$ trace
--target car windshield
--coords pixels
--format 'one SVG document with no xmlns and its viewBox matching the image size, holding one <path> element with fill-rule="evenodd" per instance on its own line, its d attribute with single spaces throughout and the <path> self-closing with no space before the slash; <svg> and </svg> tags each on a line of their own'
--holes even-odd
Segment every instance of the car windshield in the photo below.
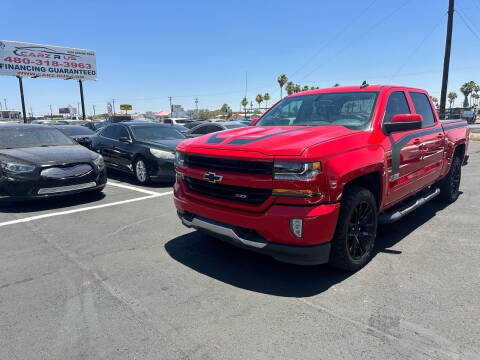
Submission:
<svg viewBox="0 0 480 360">
<path fill-rule="evenodd" d="M 136 140 L 143 141 L 162 140 L 166 140 L 183 139 L 186 137 L 173 127 L 169 126 L 157 126 L 153 125 L 149 126 L 141 125 L 136 126 L 131 126 L 131 129 Z"/>
<path fill-rule="evenodd" d="M 43 128 L 24 126 L 26 127 L 10 128 L 4 128 L 0 129 L 0 149 L 9 149 L 26 148 L 46 146 L 55 146 L 74 145 L 75 143 L 66 135 L 54 128 Z"/>
<path fill-rule="evenodd" d="M 65 126 L 67 127 L 58 128 L 61 132 L 69 136 L 84 135 L 91 135 L 95 132 L 88 128 L 81 126 Z"/>
<path fill-rule="evenodd" d="M 337 125 L 346 127 L 350 129 L 366 129 L 370 124 L 375 102 L 378 94 L 377 92 L 339 92 L 335 93 L 326 93 L 289 97 L 285 98 L 267 113 L 257 122 L 256 126 L 318 126 Z"/>
</svg>

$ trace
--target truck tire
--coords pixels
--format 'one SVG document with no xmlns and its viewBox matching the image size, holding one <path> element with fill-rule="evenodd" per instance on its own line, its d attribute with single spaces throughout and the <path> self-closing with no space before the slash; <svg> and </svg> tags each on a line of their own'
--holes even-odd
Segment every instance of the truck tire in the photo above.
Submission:
<svg viewBox="0 0 480 360">
<path fill-rule="evenodd" d="M 440 193 L 438 197 L 440 201 L 448 204 L 452 203 L 458 199 L 459 195 L 459 189 L 461 178 L 461 160 L 459 156 L 454 156 L 450 169 L 448 173 L 439 183 Z"/>
<path fill-rule="evenodd" d="M 342 197 L 340 212 L 334 236 L 331 243 L 330 265 L 337 268 L 351 272 L 359 270 L 370 260 L 376 235 L 378 220 L 378 213 L 376 201 L 372 193 L 368 190 L 362 187 L 356 186 L 351 186 L 346 188 Z"/>
</svg>

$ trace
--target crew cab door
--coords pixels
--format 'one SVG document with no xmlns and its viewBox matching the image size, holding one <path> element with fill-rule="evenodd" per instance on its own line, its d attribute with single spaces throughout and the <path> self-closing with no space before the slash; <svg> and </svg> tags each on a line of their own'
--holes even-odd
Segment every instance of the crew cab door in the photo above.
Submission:
<svg viewBox="0 0 480 360">
<path fill-rule="evenodd" d="M 388 135 L 391 145 L 390 156 L 387 156 L 388 168 L 388 187 L 385 205 L 389 206 L 414 193 L 417 186 L 414 184 L 416 174 L 422 167 L 422 162 L 421 135 L 418 130 L 394 132 Z M 392 91 L 389 95 L 384 117 L 383 124 L 389 123 L 394 115 L 399 114 L 408 114 L 412 113 L 410 104 L 404 91 Z"/>
<path fill-rule="evenodd" d="M 416 187 L 423 187 L 431 184 L 437 180 L 440 175 L 443 163 L 444 151 L 444 144 L 445 136 L 441 125 L 435 113 L 432 108 L 432 103 L 427 94 L 420 92 L 409 91 L 409 93 L 415 112 L 423 117 L 422 129 L 420 138 L 421 142 L 422 162 L 422 167 L 416 175 Z"/>
</svg>

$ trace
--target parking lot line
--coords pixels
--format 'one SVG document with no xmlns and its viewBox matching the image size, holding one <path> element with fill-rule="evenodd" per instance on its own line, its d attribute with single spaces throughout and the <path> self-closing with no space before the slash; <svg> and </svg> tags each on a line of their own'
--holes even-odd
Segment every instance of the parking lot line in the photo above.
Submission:
<svg viewBox="0 0 480 360">
<path fill-rule="evenodd" d="M 42 219 L 52 217 L 71 214 L 93 210 L 114 206 L 140 201 L 173 194 L 173 191 L 167 191 L 169 192 L 160 193 L 150 192 L 150 195 L 137 198 L 119 201 L 111 203 L 104 204 L 86 207 L 82 208 L 63 211 L 33 216 L 25 218 L 8 221 L 0 223 L 0 227 L 21 223 L 24 223 Z M 139 191 L 144 189 L 134 189 Z M 113 185 L 112 182 L 108 184 Z M 119 186 L 116 183 L 115 186 Z M 146 190 L 142 192 L 149 191 Z"/>
<path fill-rule="evenodd" d="M 158 192 L 157 192 L 141 188 L 134 186 L 122 184 L 117 182 L 113 182 L 109 180 L 108 183 L 108 185 L 116 186 L 122 188 L 126 189 L 140 192 L 152 195 L 163 194 Z"/>
</svg>

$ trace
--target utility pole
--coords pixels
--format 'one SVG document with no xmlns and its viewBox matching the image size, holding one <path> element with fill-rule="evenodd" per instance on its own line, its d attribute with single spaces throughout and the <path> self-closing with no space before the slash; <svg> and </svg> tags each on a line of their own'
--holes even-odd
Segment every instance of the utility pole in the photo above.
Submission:
<svg viewBox="0 0 480 360">
<path fill-rule="evenodd" d="M 30 114 L 33 119 L 33 109 L 34 108 L 30 107 Z"/>
<path fill-rule="evenodd" d="M 6 98 L 4 98 L 5 110 L 9 110 L 8 109 L 6 101 Z"/>
<path fill-rule="evenodd" d="M 115 99 L 112 99 L 113 107 L 113 114 L 115 117 Z"/>
<path fill-rule="evenodd" d="M 447 26 L 447 30 L 445 47 L 444 62 L 442 84 L 440 102 L 440 116 L 445 119 L 445 112 L 448 82 L 449 70 L 450 56 L 451 48 L 452 32 L 453 24 L 454 4 L 454 0 L 449 0 L 448 17 Z"/>
<path fill-rule="evenodd" d="M 197 115 L 198 113 L 198 102 L 199 102 L 197 97 L 196 99 L 195 97 L 196 111 Z"/>
<path fill-rule="evenodd" d="M 52 106 L 50 103 L 49 108 L 50 106 L 50 113 L 52 119 L 53 117 L 53 113 Z"/>
<path fill-rule="evenodd" d="M 95 106 L 96 105 L 92 105 L 93 109 L 93 116 L 95 116 L 96 115 Z"/>
<path fill-rule="evenodd" d="M 173 97 L 169 96 L 170 108 L 171 112 L 170 114 L 170 118 L 172 118 L 173 114 L 172 98 Z"/>
</svg>

